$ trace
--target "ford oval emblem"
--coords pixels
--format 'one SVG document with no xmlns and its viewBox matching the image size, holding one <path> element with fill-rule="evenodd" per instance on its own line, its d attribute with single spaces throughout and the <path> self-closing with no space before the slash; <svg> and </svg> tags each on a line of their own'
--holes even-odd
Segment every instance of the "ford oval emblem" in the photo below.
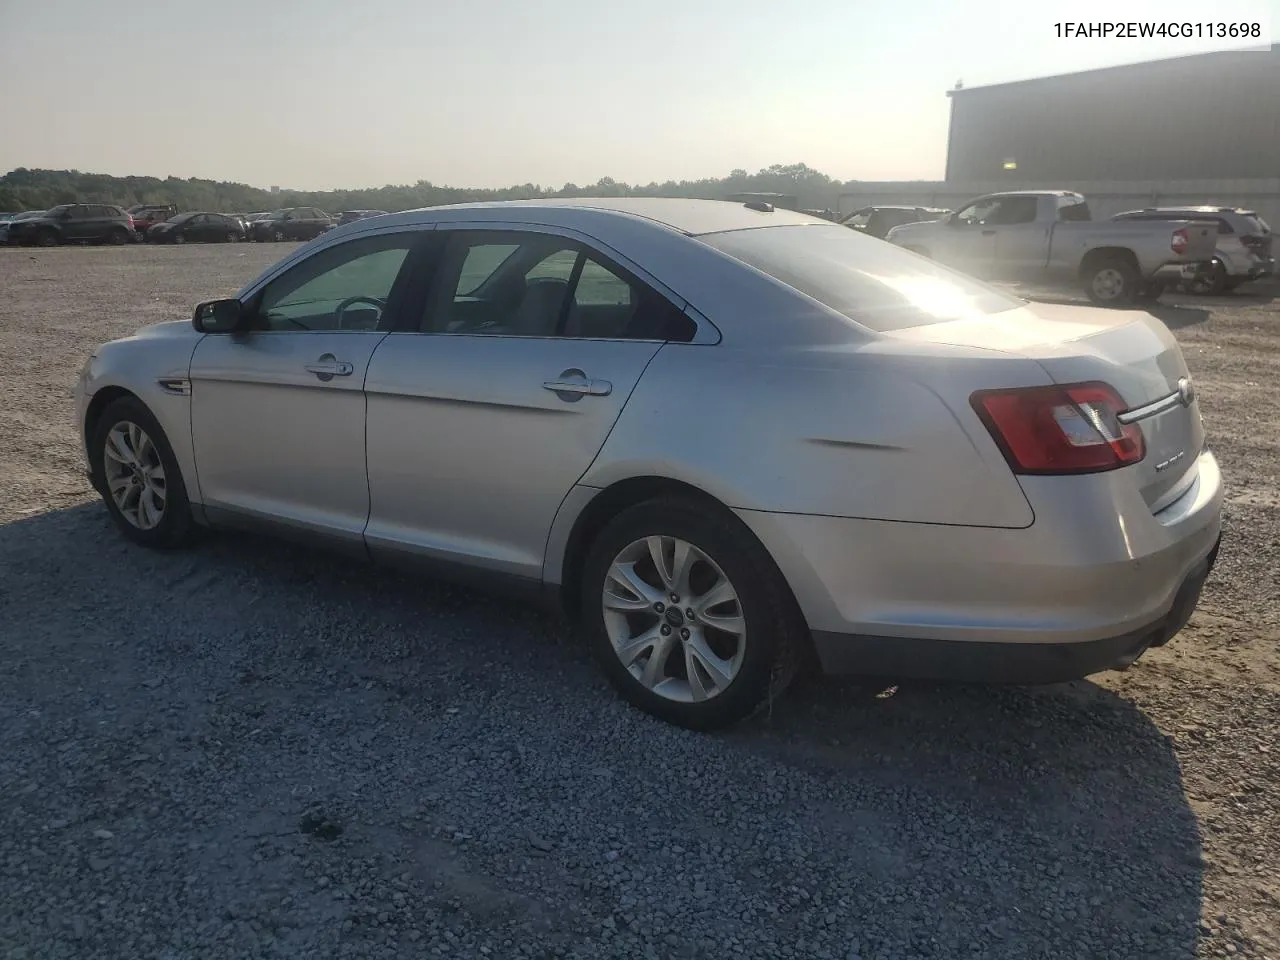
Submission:
<svg viewBox="0 0 1280 960">
<path fill-rule="evenodd" d="M 1195 390 L 1191 380 L 1185 377 L 1180 379 L 1177 384 L 1177 392 L 1180 403 L 1184 406 L 1188 407 L 1195 401 L 1196 397 Z"/>
</svg>

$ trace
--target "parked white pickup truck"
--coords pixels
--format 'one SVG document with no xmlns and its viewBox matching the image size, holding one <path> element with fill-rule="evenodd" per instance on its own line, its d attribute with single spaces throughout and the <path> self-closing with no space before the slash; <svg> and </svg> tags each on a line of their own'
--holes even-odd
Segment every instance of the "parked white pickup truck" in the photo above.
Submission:
<svg viewBox="0 0 1280 960">
<path fill-rule="evenodd" d="M 893 228 L 886 237 L 888 241 L 984 279 L 1060 284 L 1079 283 L 1094 303 L 1119 306 L 1139 300 L 1156 300 L 1168 283 L 1193 278 L 1202 263 L 1212 259 L 1217 241 L 1216 224 L 1186 219 L 1147 221 L 1093 221 L 1085 197 L 1069 191 L 1020 191 L 988 195 L 969 202 L 942 220 L 906 224 Z"/>
</svg>

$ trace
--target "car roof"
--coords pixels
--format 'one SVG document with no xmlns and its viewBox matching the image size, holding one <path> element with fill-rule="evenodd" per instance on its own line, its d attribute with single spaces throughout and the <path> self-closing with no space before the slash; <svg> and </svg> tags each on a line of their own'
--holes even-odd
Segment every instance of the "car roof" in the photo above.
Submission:
<svg viewBox="0 0 1280 960">
<path fill-rule="evenodd" d="M 690 236 L 767 226 L 830 224 L 824 219 L 778 208 L 766 212 L 754 209 L 741 202 L 699 199 L 630 197 L 626 198 L 552 198 L 532 200 L 477 202 L 423 208 L 392 215 L 399 222 L 437 222 L 443 220 L 483 220 L 544 223 L 568 227 L 581 227 L 605 219 L 621 217 L 643 219 Z"/>
</svg>

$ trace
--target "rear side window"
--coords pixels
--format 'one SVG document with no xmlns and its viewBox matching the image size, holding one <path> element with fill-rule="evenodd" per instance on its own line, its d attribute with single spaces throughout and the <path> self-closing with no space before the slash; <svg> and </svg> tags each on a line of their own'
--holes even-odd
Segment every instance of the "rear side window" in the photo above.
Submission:
<svg viewBox="0 0 1280 960">
<path fill-rule="evenodd" d="M 873 238 L 845 228 L 824 225 L 757 228 L 704 235 L 698 239 L 768 275 L 872 330 L 883 332 L 977 316 L 983 316 L 1019 308 L 1022 302 L 967 276 Z"/>
<path fill-rule="evenodd" d="M 1090 222 L 1092 218 L 1087 202 L 1071 200 L 1059 200 L 1060 205 L 1058 211 L 1058 220 L 1065 222 Z"/>
<path fill-rule="evenodd" d="M 1247 234 L 1265 236 L 1271 232 L 1269 226 L 1260 216 L 1250 214 L 1242 217 L 1242 226 Z"/>
</svg>

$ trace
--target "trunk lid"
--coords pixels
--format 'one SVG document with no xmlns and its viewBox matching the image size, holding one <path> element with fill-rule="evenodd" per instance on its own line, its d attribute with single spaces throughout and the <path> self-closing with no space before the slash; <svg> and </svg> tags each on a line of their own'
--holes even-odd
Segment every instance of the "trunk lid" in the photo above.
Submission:
<svg viewBox="0 0 1280 960">
<path fill-rule="evenodd" d="M 904 339 L 994 350 L 1035 360 L 1056 384 L 1101 381 L 1118 391 L 1130 412 L 1147 413 L 1136 421 L 1143 434 L 1147 453 L 1141 462 L 1122 469 L 1133 477 L 1148 505 L 1157 511 L 1184 490 L 1204 444 L 1203 424 L 1196 399 L 1183 403 L 1179 384 L 1190 385 L 1190 375 L 1178 343 L 1164 323 L 1144 312 L 1056 304 L 1036 303 L 1009 312 L 900 330 L 892 335 Z M 1141 409 L 1156 404 L 1151 411 Z"/>
</svg>

